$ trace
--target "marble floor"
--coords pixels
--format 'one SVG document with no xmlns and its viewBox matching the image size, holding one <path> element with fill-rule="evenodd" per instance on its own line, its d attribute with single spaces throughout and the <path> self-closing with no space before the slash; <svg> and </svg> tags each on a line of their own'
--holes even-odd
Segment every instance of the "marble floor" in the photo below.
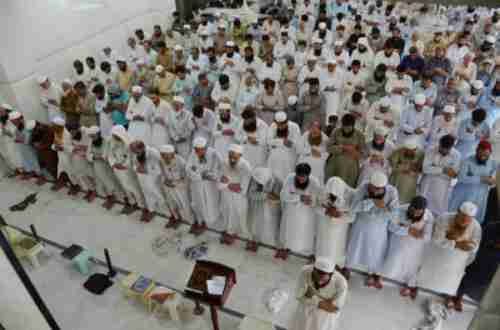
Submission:
<svg viewBox="0 0 500 330">
<path fill-rule="evenodd" d="M 120 215 L 118 206 L 109 213 L 100 207 L 100 199 L 91 204 L 80 199 L 68 197 L 65 191 L 55 193 L 50 191 L 49 186 L 39 187 L 29 182 L 21 182 L 5 178 L 0 181 L 0 212 L 10 224 L 26 229 L 33 223 L 36 227 L 39 235 L 65 246 L 77 243 L 94 252 L 96 257 L 104 260 L 103 249 L 109 248 L 114 264 L 127 270 L 141 273 L 171 287 L 183 290 L 194 264 L 176 252 L 175 246 L 169 247 L 165 256 L 153 253 L 152 244 L 157 237 L 175 235 L 163 228 L 165 220 L 157 217 L 152 223 L 146 225 L 140 222 L 138 212 L 130 216 Z M 287 262 L 277 261 L 273 258 L 274 251 L 262 247 L 257 254 L 247 253 L 241 243 L 229 248 L 219 244 L 217 234 L 207 233 L 198 239 L 187 236 L 188 243 L 203 241 L 208 243 L 209 251 L 207 259 L 228 265 L 236 270 L 238 285 L 234 288 L 226 305 L 227 308 L 242 314 L 271 322 L 283 328 L 288 328 L 296 307 L 293 292 L 298 274 L 305 263 L 303 259 L 292 256 Z M 154 319 L 138 306 L 132 306 L 120 296 L 116 287 L 101 297 L 90 296 L 80 287 L 84 279 L 60 260 L 57 251 L 40 269 L 30 270 L 30 274 L 58 320 L 64 325 L 62 329 L 137 329 L 147 327 L 153 329 L 178 327 L 166 321 Z M 375 330 L 398 330 L 411 329 L 423 319 L 423 306 L 427 300 L 438 298 L 423 294 L 414 302 L 399 297 L 399 289 L 388 285 L 381 291 L 365 288 L 361 276 L 354 275 L 350 283 L 350 291 L 347 304 L 343 310 L 338 326 L 338 330 L 355 330 L 368 328 Z M 265 294 L 276 287 L 288 291 L 290 298 L 284 308 L 274 315 L 264 305 Z M 475 310 L 467 306 L 465 313 L 453 315 L 444 325 L 443 330 L 466 330 Z M 8 207 L 24 199 L 28 194 L 39 191 L 38 202 L 23 212 L 11 213 Z M 182 327 L 192 329 L 210 327 L 207 316 L 203 319 L 192 318 L 187 311 Z M 236 329 L 239 320 L 225 313 L 220 324 L 223 330 Z M 177 232 L 187 232 L 188 226 L 182 226 Z M 190 301 L 185 301 L 185 308 L 188 312 Z M 99 316 L 95 321 L 94 314 Z"/>
</svg>

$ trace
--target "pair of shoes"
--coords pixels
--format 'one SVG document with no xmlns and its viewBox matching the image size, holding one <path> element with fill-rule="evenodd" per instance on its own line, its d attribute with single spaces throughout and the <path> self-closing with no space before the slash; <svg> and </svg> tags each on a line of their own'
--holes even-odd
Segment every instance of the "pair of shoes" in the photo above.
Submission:
<svg viewBox="0 0 500 330">
<path fill-rule="evenodd" d="M 143 222 L 147 223 L 151 222 L 154 216 L 153 212 L 148 211 L 150 210 L 144 209 L 142 213 L 140 221 Z"/>
<path fill-rule="evenodd" d="M 85 198 L 85 201 L 86 199 L 88 203 L 92 203 L 95 199 L 97 196 L 96 192 L 95 191 L 91 191 L 89 190 L 84 198 Z"/>
<path fill-rule="evenodd" d="M 125 215 L 129 215 L 135 212 L 136 208 L 133 206 L 129 204 L 125 204 L 123 208 L 120 213 Z"/>
<path fill-rule="evenodd" d="M 101 206 L 107 210 L 111 210 L 113 207 L 115 203 L 115 200 L 113 195 L 109 195 L 111 196 L 107 196 L 105 202 Z"/>
</svg>

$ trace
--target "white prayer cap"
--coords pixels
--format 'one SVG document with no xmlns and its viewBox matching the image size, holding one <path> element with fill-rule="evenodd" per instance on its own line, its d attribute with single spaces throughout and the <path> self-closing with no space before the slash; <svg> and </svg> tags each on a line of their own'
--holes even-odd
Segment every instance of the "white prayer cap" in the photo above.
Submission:
<svg viewBox="0 0 500 330">
<path fill-rule="evenodd" d="M 374 130 L 374 134 L 377 135 L 386 137 L 388 134 L 389 133 L 387 129 L 383 126 L 377 126 Z"/>
<path fill-rule="evenodd" d="M 164 67 L 161 65 L 157 65 L 155 69 L 156 73 L 162 73 L 164 71 Z"/>
<path fill-rule="evenodd" d="M 259 167 L 253 171 L 253 177 L 259 184 L 264 185 L 272 179 L 272 172 L 269 168 Z"/>
<path fill-rule="evenodd" d="M 322 43 L 323 41 L 321 38 L 317 37 L 316 37 L 312 39 L 312 43 Z"/>
<path fill-rule="evenodd" d="M 139 94 L 143 92 L 143 88 L 140 86 L 136 86 L 138 85 L 132 87 L 132 93 Z"/>
<path fill-rule="evenodd" d="M 34 120 L 30 120 L 26 122 L 26 129 L 28 130 L 32 130 L 34 129 L 36 125 L 36 121 Z"/>
<path fill-rule="evenodd" d="M 475 217 L 477 213 L 478 208 L 477 207 L 474 203 L 468 201 L 463 203 L 462 204 L 460 207 L 460 212 L 461 212 L 466 215 L 471 217 Z"/>
<path fill-rule="evenodd" d="M 479 80 L 473 80 L 471 84 L 474 89 L 479 90 L 483 88 L 484 86 L 484 85 L 483 81 Z"/>
<path fill-rule="evenodd" d="M 8 117 L 9 120 L 14 120 L 18 119 L 22 117 L 22 114 L 21 113 L 17 111 L 14 111 L 10 113 Z"/>
<path fill-rule="evenodd" d="M 320 28 L 318 29 L 325 30 L 327 28 L 327 24 L 323 22 L 321 22 L 318 27 Z"/>
<path fill-rule="evenodd" d="M 73 85 L 72 81 L 68 78 L 65 79 L 61 82 L 64 84 L 71 85 L 71 86 Z"/>
<path fill-rule="evenodd" d="M 288 97 L 288 105 L 292 105 L 290 106 L 296 105 L 298 101 L 298 97 L 296 95 L 292 95 Z"/>
<path fill-rule="evenodd" d="M 235 43 L 232 41 L 227 41 L 226 43 L 226 47 L 235 47 Z"/>
<path fill-rule="evenodd" d="M 120 125 L 114 125 L 112 128 L 111 133 L 112 135 L 117 137 L 121 139 L 123 143 L 128 144 L 129 140 L 129 137 L 127 131 L 124 126 Z"/>
<path fill-rule="evenodd" d="M 193 147 L 196 148 L 205 148 L 207 144 L 207 140 L 204 138 L 202 137 L 198 137 L 194 139 L 193 143 Z"/>
<path fill-rule="evenodd" d="M 208 36 L 209 35 L 208 30 L 209 29 L 204 28 L 200 30 L 200 35 L 204 36 Z"/>
<path fill-rule="evenodd" d="M 65 126 L 66 122 L 64 118 L 60 117 L 55 117 L 57 118 L 52 119 L 52 124 L 59 126 Z"/>
<path fill-rule="evenodd" d="M 186 24 L 182 27 L 187 30 L 192 28 L 191 27 L 189 24 L 188 24 Z"/>
<path fill-rule="evenodd" d="M 456 112 L 455 107 L 456 106 L 450 105 L 446 105 L 443 109 L 443 113 L 447 113 L 454 114 Z"/>
<path fill-rule="evenodd" d="M 281 34 L 288 34 L 289 30 L 286 28 L 282 28 L 281 30 Z"/>
<path fill-rule="evenodd" d="M 122 62 L 126 63 L 127 61 L 125 57 L 121 56 L 117 58 L 116 62 Z"/>
<path fill-rule="evenodd" d="M 136 64 L 139 65 L 145 65 L 145 61 L 144 58 L 140 58 L 136 60 Z"/>
<path fill-rule="evenodd" d="M 240 154 L 243 154 L 243 147 L 241 145 L 237 144 L 231 144 L 229 148 L 229 152 L 230 151 Z"/>
<path fill-rule="evenodd" d="M 486 42 L 494 44 L 496 43 L 495 37 L 493 36 L 487 36 L 485 39 Z"/>
<path fill-rule="evenodd" d="M 334 46 L 339 46 L 337 47 L 343 46 L 344 43 L 342 42 L 344 41 L 338 40 L 336 42 L 335 40 Z"/>
<path fill-rule="evenodd" d="M 225 103 L 220 103 L 218 106 L 219 109 L 222 110 L 230 110 L 231 108 L 231 104 L 229 103 L 227 103 L 223 102 Z"/>
<path fill-rule="evenodd" d="M 369 183 L 374 186 L 378 188 L 383 188 L 387 185 L 388 181 L 388 179 L 386 175 L 382 172 L 378 171 L 374 173 L 373 173 L 370 178 Z"/>
<path fill-rule="evenodd" d="M 173 145 L 169 144 L 167 144 L 159 147 L 159 152 L 162 153 L 166 154 L 171 153 L 175 153 L 175 149 Z"/>
<path fill-rule="evenodd" d="M 94 135 L 100 132 L 100 128 L 99 127 L 94 125 L 94 126 L 89 127 L 86 131 L 87 131 L 87 134 L 92 135 Z"/>
<path fill-rule="evenodd" d="M 368 46 L 368 39 L 363 37 L 358 39 L 358 44 L 365 45 L 363 46 Z"/>
<path fill-rule="evenodd" d="M 42 84 L 46 82 L 47 80 L 48 82 L 48 77 L 46 76 L 39 76 L 37 80 L 38 84 Z"/>
<path fill-rule="evenodd" d="M 335 263 L 334 263 L 329 259 L 331 258 L 321 257 L 317 257 L 314 266 L 314 268 L 321 271 L 325 273 L 333 273 L 335 269 Z"/>
<path fill-rule="evenodd" d="M 179 45 L 175 45 L 174 50 L 176 51 L 180 51 L 184 49 L 183 46 Z"/>
<path fill-rule="evenodd" d="M 332 56 L 333 57 L 329 57 L 326 62 L 328 64 L 337 64 L 337 62 L 336 58 Z"/>
<path fill-rule="evenodd" d="M 285 122 L 287 120 L 287 116 L 285 112 L 281 111 L 280 111 L 276 113 L 274 117 L 275 121 L 279 123 Z"/>
<path fill-rule="evenodd" d="M 219 12 L 217 12 L 213 15 L 216 17 L 220 17 L 221 15 L 221 13 Z"/>
<path fill-rule="evenodd" d="M 4 103 L 5 104 L 1 104 L 0 107 L 6 110 L 13 110 L 13 108 L 10 104 Z"/>
<path fill-rule="evenodd" d="M 307 61 L 317 61 L 317 57 L 312 54 L 311 53 L 308 57 L 307 55 Z"/>
<path fill-rule="evenodd" d="M 185 104 L 185 101 L 183 97 L 179 96 L 175 96 L 173 99 L 173 102 L 184 104 Z"/>
<path fill-rule="evenodd" d="M 426 101 L 426 98 L 424 94 L 417 94 L 414 99 L 415 104 L 418 105 L 424 105 Z"/>
<path fill-rule="evenodd" d="M 388 97 L 387 96 L 383 97 L 380 101 L 380 106 L 385 107 L 389 107 L 391 104 L 391 99 Z"/>
<path fill-rule="evenodd" d="M 343 197 L 346 190 L 347 184 L 339 177 L 331 177 L 326 184 L 325 189 L 328 194 L 331 194 L 337 197 L 338 199 Z"/>
<path fill-rule="evenodd" d="M 404 148 L 413 150 L 416 149 L 417 149 L 418 145 L 416 139 L 412 138 L 408 138 L 404 144 Z"/>
<path fill-rule="evenodd" d="M 220 23 L 218 26 L 219 29 L 226 29 L 226 27 L 224 23 Z"/>
</svg>

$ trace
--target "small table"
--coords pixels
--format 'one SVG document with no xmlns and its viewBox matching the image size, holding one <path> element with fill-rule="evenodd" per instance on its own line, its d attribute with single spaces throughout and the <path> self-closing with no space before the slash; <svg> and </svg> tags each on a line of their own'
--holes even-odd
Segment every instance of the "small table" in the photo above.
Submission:
<svg viewBox="0 0 500 330">
<path fill-rule="evenodd" d="M 179 321 L 180 319 L 178 314 L 177 309 L 180 299 L 179 294 L 167 288 L 160 286 L 156 286 L 149 294 L 147 298 L 148 301 L 147 306 L 149 312 L 153 313 L 158 307 L 164 310 L 168 310 L 170 316 L 173 321 Z"/>
<path fill-rule="evenodd" d="M 123 279 L 120 283 L 122 290 L 124 294 L 127 298 L 132 298 L 141 301 L 144 305 L 148 305 L 148 298 L 151 292 L 156 286 L 154 281 L 136 273 L 131 273 Z"/>
</svg>

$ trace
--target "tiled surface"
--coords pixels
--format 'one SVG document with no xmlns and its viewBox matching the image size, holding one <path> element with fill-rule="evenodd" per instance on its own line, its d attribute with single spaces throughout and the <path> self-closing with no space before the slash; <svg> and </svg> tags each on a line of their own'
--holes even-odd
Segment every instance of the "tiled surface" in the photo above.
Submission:
<svg viewBox="0 0 500 330">
<path fill-rule="evenodd" d="M 76 243 L 93 250 L 99 258 L 104 259 L 103 249 L 107 248 L 111 251 L 113 263 L 131 271 L 140 272 L 172 287 L 183 289 L 193 268 L 193 263 L 185 259 L 172 249 L 166 257 L 158 257 L 151 250 L 152 241 L 160 235 L 168 235 L 163 227 L 165 219 L 155 218 L 153 223 L 145 225 L 138 221 L 140 214 L 136 213 L 129 217 L 120 215 L 118 206 L 111 212 L 107 212 L 98 205 L 103 201 L 98 200 L 92 204 L 67 196 L 65 192 L 52 193 L 48 185 L 40 188 L 31 183 L 17 182 L 11 179 L 5 179 L 0 182 L 0 210 L 8 222 L 27 229 L 34 222 L 40 235 L 65 245 Z M 210 242 L 208 259 L 226 264 L 236 269 L 238 282 L 225 306 L 242 313 L 271 321 L 283 327 L 288 327 L 296 306 L 293 296 L 294 283 L 305 261 L 292 257 L 286 262 L 273 260 L 273 251 L 261 248 L 257 255 L 248 254 L 241 243 L 229 248 L 219 245 L 217 235 L 207 234 L 202 238 Z M 381 291 L 374 291 L 363 287 L 362 278 L 355 275 L 352 281 L 347 306 L 343 309 L 338 330 L 356 330 L 368 327 L 374 330 L 397 330 L 410 329 L 422 319 L 423 315 L 421 306 L 428 297 L 421 296 L 415 303 L 399 298 L 398 288 L 388 287 Z M 74 296 L 63 291 L 51 292 L 50 286 L 56 289 L 58 284 L 57 277 L 65 277 L 75 281 L 78 275 L 67 271 L 46 279 L 49 283 L 43 293 L 52 301 L 56 309 L 61 308 L 65 318 L 71 319 L 65 314 L 66 302 L 72 301 L 72 305 L 85 304 L 90 312 L 74 318 L 82 322 L 79 329 L 95 329 L 85 325 L 86 317 L 92 318 L 91 308 L 97 308 L 103 315 L 111 313 L 112 329 L 132 329 L 132 324 L 139 324 L 146 319 L 140 312 L 136 317 L 117 295 L 116 300 L 87 298 L 81 294 Z M 277 315 L 269 314 L 263 303 L 265 293 L 274 288 L 286 289 L 292 298 Z M 10 213 L 7 208 L 34 191 L 40 191 L 38 202 L 23 213 Z M 444 330 L 465 330 L 474 312 L 469 310 L 462 314 L 456 315 L 445 324 Z M 125 324 L 120 323 L 122 313 L 133 320 Z M 44 272 L 57 266 L 50 263 L 38 272 Z M 179 231 L 187 231 L 188 227 L 182 226 Z M 229 329 L 236 329 L 228 322 Z M 79 309 L 73 311 L 78 314 Z"/>
</svg>

